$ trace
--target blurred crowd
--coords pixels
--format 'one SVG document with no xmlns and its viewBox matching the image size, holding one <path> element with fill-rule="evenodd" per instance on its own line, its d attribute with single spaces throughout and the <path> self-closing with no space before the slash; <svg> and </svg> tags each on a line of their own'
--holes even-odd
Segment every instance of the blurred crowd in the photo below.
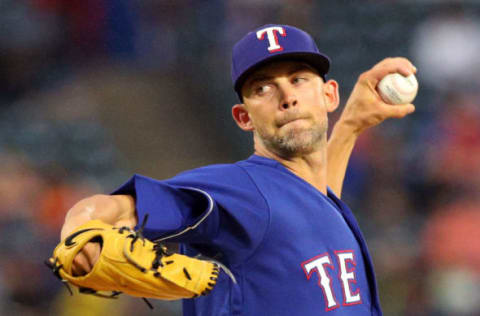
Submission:
<svg viewBox="0 0 480 316">
<path fill-rule="evenodd" d="M 354 151 L 347 173 L 343 198 L 353 209 L 364 232 L 373 256 L 385 315 L 480 315 L 480 61 L 480 5 L 475 1 L 427 1 L 199 0 L 5 0 L 0 2 L 0 202 L 0 314 L 27 315 L 129 315 L 181 315 L 180 303 L 155 301 L 153 313 L 139 300 L 122 296 L 114 301 L 76 294 L 72 297 L 43 264 L 57 243 L 65 212 L 78 200 L 94 193 L 109 193 L 135 172 L 158 178 L 170 177 L 183 170 L 213 163 L 232 162 L 251 155 L 251 139 L 236 128 L 230 116 L 230 107 L 237 101 L 230 84 L 230 48 L 246 31 L 268 23 L 284 23 L 304 28 L 314 36 L 321 50 L 331 57 L 333 62 L 330 76 L 340 82 L 342 98 L 346 99 L 359 74 L 388 55 L 409 57 L 419 70 L 420 91 L 416 100 L 417 112 L 404 120 L 392 120 L 368 131 L 361 137 Z M 330 121 L 334 124 L 337 112 Z"/>
</svg>

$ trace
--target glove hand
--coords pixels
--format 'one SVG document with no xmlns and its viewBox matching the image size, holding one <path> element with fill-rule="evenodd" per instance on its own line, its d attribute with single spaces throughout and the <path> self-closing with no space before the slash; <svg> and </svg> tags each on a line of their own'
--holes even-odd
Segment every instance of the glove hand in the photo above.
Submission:
<svg viewBox="0 0 480 316">
<path fill-rule="evenodd" d="M 190 298 L 209 293 L 215 285 L 219 272 L 218 266 L 210 261 L 200 260 L 177 254 L 169 254 L 164 246 L 152 242 L 144 238 L 140 232 L 136 232 L 127 227 L 117 228 L 97 220 L 92 220 L 78 227 L 55 248 L 53 255 L 49 260 L 51 267 L 56 276 L 69 283 L 79 287 L 81 291 L 91 293 L 98 291 L 105 291 L 122 292 L 133 296 L 171 300 L 183 298 Z"/>
<path fill-rule="evenodd" d="M 72 276 L 79 276 L 87 274 L 92 270 L 95 264 L 98 260 L 100 256 L 101 248 L 102 248 L 99 242 L 88 242 L 82 249 L 75 257 L 72 264 Z"/>
</svg>

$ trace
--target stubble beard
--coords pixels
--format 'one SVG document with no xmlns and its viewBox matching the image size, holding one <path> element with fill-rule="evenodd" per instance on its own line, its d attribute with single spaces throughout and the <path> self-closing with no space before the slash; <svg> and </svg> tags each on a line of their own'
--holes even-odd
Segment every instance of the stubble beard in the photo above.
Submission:
<svg viewBox="0 0 480 316">
<path fill-rule="evenodd" d="M 306 155 L 314 152 L 320 149 L 324 140 L 326 141 L 326 133 L 328 124 L 326 120 L 323 122 L 315 125 L 309 128 L 292 128 L 288 130 L 282 135 L 270 135 L 263 129 L 261 127 L 256 129 L 257 136 L 265 146 L 268 149 L 283 157 L 292 157 Z"/>
</svg>

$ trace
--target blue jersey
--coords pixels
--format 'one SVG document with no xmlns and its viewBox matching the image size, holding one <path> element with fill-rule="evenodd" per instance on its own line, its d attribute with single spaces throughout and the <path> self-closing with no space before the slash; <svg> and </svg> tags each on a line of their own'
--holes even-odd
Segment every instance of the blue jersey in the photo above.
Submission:
<svg viewBox="0 0 480 316">
<path fill-rule="evenodd" d="M 274 160 L 254 155 L 247 160 L 231 164 L 209 166 L 184 172 L 170 179 L 161 181 L 136 175 L 113 194 L 128 194 L 135 197 L 139 221 L 148 213 L 149 217 L 144 230 L 145 236 L 153 240 L 162 240 L 181 243 L 183 252 L 189 255 L 201 254 L 218 260 L 230 269 L 237 283 L 222 273 L 214 289 L 209 295 L 184 301 L 184 315 L 208 316 L 239 315 L 245 316 L 258 315 L 290 316 L 295 315 L 381 315 L 374 272 L 366 244 L 352 213 L 330 190 L 325 195 Z"/>
</svg>

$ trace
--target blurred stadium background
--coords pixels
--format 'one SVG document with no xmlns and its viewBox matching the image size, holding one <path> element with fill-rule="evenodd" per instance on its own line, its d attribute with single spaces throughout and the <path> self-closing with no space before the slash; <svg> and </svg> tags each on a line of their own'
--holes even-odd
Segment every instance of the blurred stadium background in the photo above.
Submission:
<svg viewBox="0 0 480 316">
<path fill-rule="evenodd" d="M 108 193 L 135 172 L 158 178 L 170 177 L 182 170 L 212 163 L 231 162 L 248 157 L 251 153 L 250 137 L 238 130 L 230 116 L 230 108 L 236 101 L 230 82 L 229 63 L 232 44 L 248 30 L 267 23 L 282 23 L 300 26 L 315 36 L 320 48 L 334 60 L 330 77 L 340 81 L 343 104 L 359 74 L 386 56 L 407 56 L 418 66 L 421 89 L 416 101 L 417 112 L 406 120 L 388 122 L 362 135 L 351 160 L 343 196 L 356 213 L 373 254 L 385 315 L 480 315 L 480 57 L 480 3 L 476 1 L 391 1 L 236 0 L 1 0 L 0 8 L 0 315 L 180 315 L 180 304 L 155 301 L 153 313 L 141 301 L 124 296 L 113 302 L 83 295 L 70 296 L 42 263 L 56 245 L 65 212 L 80 198 L 99 192 Z"/>
</svg>

